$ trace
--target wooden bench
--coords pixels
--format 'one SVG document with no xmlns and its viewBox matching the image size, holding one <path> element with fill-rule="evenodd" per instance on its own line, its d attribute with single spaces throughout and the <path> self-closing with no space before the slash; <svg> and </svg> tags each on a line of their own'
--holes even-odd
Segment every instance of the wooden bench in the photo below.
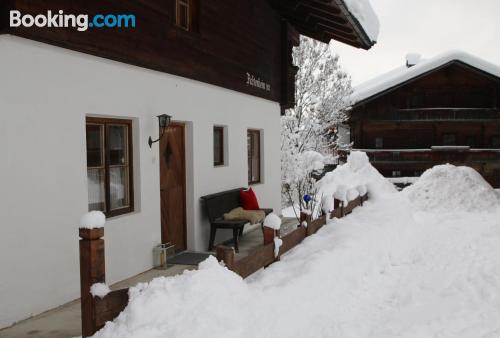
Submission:
<svg viewBox="0 0 500 338">
<path fill-rule="evenodd" d="M 224 213 L 227 213 L 236 208 L 241 207 L 240 198 L 240 191 L 246 188 L 238 188 L 201 197 L 204 202 L 211 227 L 210 230 L 210 236 L 208 248 L 209 252 L 213 250 L 216 233 L 216 229 L 232 229 L 233 233 L 233 240 L 236 253 L 239 251 L 238 243 L 238 239 L 243 233 L 244 225 L 250 222 L 243 220 L 237 220 L 233 221 L 223 220 Z M 267 215 L 271 213 L 274 209 L 260 209 Z"/>
</svg>

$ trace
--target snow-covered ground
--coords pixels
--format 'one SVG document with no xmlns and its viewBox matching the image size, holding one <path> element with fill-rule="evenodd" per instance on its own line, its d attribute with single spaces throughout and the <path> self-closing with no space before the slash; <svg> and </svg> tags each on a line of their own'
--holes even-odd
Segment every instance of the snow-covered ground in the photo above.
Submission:
<svg viewBox="0 0 500 338">
<path fill-rule="evenodd" d="M 389 192 L 369 201 L 346 218 L 332 220 L 315 235 L 310 237 L 276 263 L 245 280 L 223 267 L 214 258 L 203 262 L 198 269 L 173 278 L 159 278 L 133 288 L 129 305 L 121 315 L 97 334 L 99 338 L 158 337 L 340 337 L 344 338 L 437 337 L 443 338 L 500 337 L 500 207 L 475 203 L 473 210 L 464 206 L 473 198 L 488 196 L 494 190 L 485 186 L 482 178 L 455 167 L 433 169 L 423 181 L 400 193 Z M 463 192 L 459 184 L 445 185 L 448 194 L 466 194 L 449 200 L 448 210 L 440 208 L 441 203 L 430 203 L 434 196 L 440 200 L 439 189 L 444 190 L 435 177 L 443 178 L 443 170 L 454 180 L 477 180 Z M 418 198 L 428 199 L 424 209 Z"/>
</svg>

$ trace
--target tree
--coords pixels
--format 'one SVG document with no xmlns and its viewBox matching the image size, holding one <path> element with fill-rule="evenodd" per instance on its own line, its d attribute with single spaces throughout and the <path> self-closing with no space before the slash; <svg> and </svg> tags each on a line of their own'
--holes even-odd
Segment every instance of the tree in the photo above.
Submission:
<svg viewBox="0 0 500 338">
<path fill-rule="evenodd" d="M 332 159 L 337 148 L 338 132 L 336 127 L 347 119 L 347 112 L 351 103 L 349 98 L 352 93 L 351 78 L 341 69 L 338 56 L 334 53 L 331 45 L 321 43 L 301 35 L 299 47 L 295 48 L 293 52 L 294 62 L 299 68 L 296 78 L 295 94 L 296 102 L 295 107 L 286 111 L 281 121 L 282 134 L 281 141 L 282 189 L 282 200 L 284 206 L 298 206 L 300 211 L 308 207 L 303 200 L 305 194 L 315 195 L 317 191 L 316 182 L 314 178 L 314 171 L 321 169 L 320 162 L 324 162 Z"/>
</svg>

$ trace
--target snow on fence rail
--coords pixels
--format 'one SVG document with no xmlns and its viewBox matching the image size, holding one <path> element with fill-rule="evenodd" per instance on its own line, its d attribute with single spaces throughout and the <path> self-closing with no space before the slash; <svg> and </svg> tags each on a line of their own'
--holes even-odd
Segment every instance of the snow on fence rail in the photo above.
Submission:
<svg viewBox="0 0 500 338">
<path fill-rule="evenodd" d="M 129 299 L 128 288 L 112 291 L 101 297 L 93 296 L 91 292 L 92 286 L 97 283 L 105 283 L 104 232 L 104 227 L 90 228 L 79 228 L 80 266 L 82 337 L 89 337 L 93 335 L 104 326 L 106 322 L 114 320 L 127 305 Z M 301 226 L 281 238 L 282 242 L 277 255 L 275 255 L 275 237 L 279 235 L 277 230 L 264 227 L 264 245 L 245 257 L 235 261 L 234 247 L 217 246 L 216 251 L 217 259 L 224 262 L 227 268 L 245 278 L 257 271 L 270 265 L 279 259 L 279 257 L 299 244 L 307 237 L 314 234 L 328 222 L 327 215 L 322 216 L 315 220 L 308 214 L 302 212 L 300 222 Z M 330 213 L 329 218 L 341 218 L 352 212 L 355 207 L 362 206 L 367 199 L 367 193 L 347 203 L 334 198 L 334 211 Z"/>
</svg>

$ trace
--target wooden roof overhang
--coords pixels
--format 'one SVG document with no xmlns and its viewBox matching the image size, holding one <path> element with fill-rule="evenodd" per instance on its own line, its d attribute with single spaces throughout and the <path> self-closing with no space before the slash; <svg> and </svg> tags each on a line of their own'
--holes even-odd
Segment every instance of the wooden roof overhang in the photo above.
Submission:
<svg viewBox="0 0 500 338">
<path fill-rule="evenodd" d="M 357 19 L 351 14 L 342 0 L 269 0 L 270 4 L 274 8 L 301 34 L 323 42 L 328 43 L 332 39 L 339 41 L 357 48 L 370 49 L 375 43 L 369 37 Z"/>
</svg>

